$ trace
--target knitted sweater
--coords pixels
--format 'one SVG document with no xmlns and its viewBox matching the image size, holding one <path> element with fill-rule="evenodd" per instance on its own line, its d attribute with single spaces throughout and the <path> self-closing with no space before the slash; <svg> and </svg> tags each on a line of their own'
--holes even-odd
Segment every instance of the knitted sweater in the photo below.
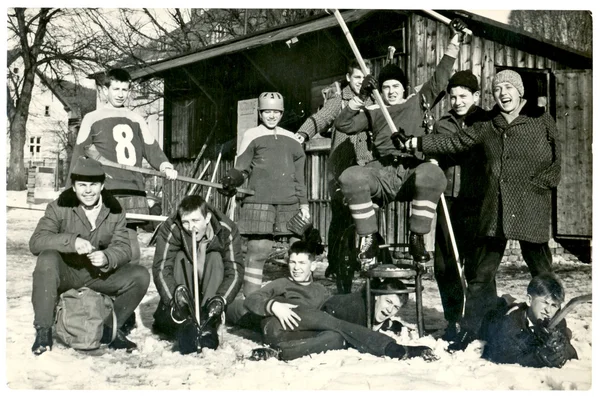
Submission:
<svg viewBox="0 0 600 397">
<path fill-rule="evenodd" d="M 245 308 L 255 314 L 262 316 L 272 316 L 273 313 L 271 309 L 274 302 L 287 303 L 297 305 L 299 310 L 318 310 L 329 297 L 331 293 L 322 285 L 311 281 L 301 284 L 294 281 L 289 278 L 280 278 L 269 283 L 257 291 L 251 294 L 245 299 L 244 304 Z"/>
<path fill-rule="evenodd" d="M 169 161 L 150 131 L 143 117 L 137 113 L 124 107 L 120 108 L 105 107 L 86 114 L 82 121 L 73 152 L 72 159 L 85 155 L 84 150 L 86 146 L 93 144 L 101 155 L 106 159 L 119 164 L 141 167 L 143 158 L 154 168 L 162 171 L 166 165 L 170 165 Z M 143 175 L 132 171 L 108 167 L 103 167 L 106 174 L 105 190 L 129 191 L 128 194 L 145 196 L 145 184 Z M 69 175 L 66 184 L 67 189 L 71 184 L 70 175 L 76 162 L 71 160 Z"/>
<path fill-rule="evenodd" d="M 252 128 L 244 133 L 238 152 L 240 153 L 236 161 L 235 168 L 241 171 L 246 171 L 249 175 L 248 188 L 256 191 L 254 195 L 245 197 L 244 202 L 268 204 L 292 204 L 297 203 L 308 204 L 305 182 L 305 154 L 300 144 L 295 138 L 293 133 L 280 127 L 271 130 L 262 125 Z"/>
<path fill-rule="evenodd" d="M 446 52 L 438 64 L 434 73 L 430 80 L 425 83 L 417 94 L 410 96 L 405 102 L 387 107 L 389 113 L 395 125 L 408 136 L 421 136 L 425 134 L 423 123 L 425 111 L 424 104 L 434 104 L 437 98 L 445 91 L 459 48 L 453 44 L 449 44 Z M 335 122 L 335 127 L 340 131 L 350 135 L 371 129 L 374 135 L 373 142 L 374 147 L 373 154 L 376 159 L 389 155 L 406 155 L 401 151 L 396 149 L 391 139 L 392 133 L 380 108 L 367 108 L 363 110 L 356 109 L 351 101 L 348 106 L 342 110 Z"/>
</svg>

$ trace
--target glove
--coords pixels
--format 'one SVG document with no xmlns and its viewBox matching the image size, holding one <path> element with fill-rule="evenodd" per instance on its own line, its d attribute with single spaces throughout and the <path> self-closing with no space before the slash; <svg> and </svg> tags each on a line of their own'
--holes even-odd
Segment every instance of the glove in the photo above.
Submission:
<svg viewBox="0 0 600 397">
<path fill-rule="evenodd" d="M 420 357 L 429 362 L 438 360 L 439 358 L 434 354 L 432 349 L 426 346 L 405 346 L 406 352 L 406 358 Z"/>
<path fill-rule="evenodd" d="M 309 217 L 307 220 L 300 211 L 295 215 L 287 222 L 286 226 L 289 231 L 295 234 L 298 238 L 302 238 L 307 230 L 314 226 L 313 225 Z"/>
<path fill-rule="evenodd" d="M 410 138 L 406 136 L 403 129 L 399 127 L 398 131 L 393 133 L 391 137 L 392 142 L 396 148 L 396 149 L 401 150 L 405 150 L 405 143 Z"/>
<path fill-rule="evenodd" d="M 561 368 L 567 360 L 567 349 L 568 341 L 566 335 L 558 329 L 548 330 L 543 327 L 536 327 L 534 331 L 543 344 L 538 351 L 538 355 L 545 364 L 550 367 L 554 367 Z"/>
<path fill-rule="evenodd" d="M 237 187 L 241 186 L 244 182 L 245 178 L 244 173 L 232 167 L 227 173 L 220 181 L 223 187 L 220 189 L 218 189 L 218 192 L 228 197 L 234 196 L 237 192 Z"/>
<path fill-rule="evenodd" d="M 465 34 L 464 31 L 467 27 L 466 23 L 460 19 L 459 18 L 455 18 L 450 22 L 449 26 L 452 32 L 450 37 L 454 37 L 453 36 L 458 34 L 459 35 L 458 40 L 459 38 L 459 42 L 463 42 Z"/>
<path fill-rule="evenodd" d="M 370 97 L 373 90 L 377 89 L 378 85 L 378 83 L 374 76 L 370 75 L 369 73 L 363 80 L 358 96 L 363 102 L 365 101 Z"/>
</svg>

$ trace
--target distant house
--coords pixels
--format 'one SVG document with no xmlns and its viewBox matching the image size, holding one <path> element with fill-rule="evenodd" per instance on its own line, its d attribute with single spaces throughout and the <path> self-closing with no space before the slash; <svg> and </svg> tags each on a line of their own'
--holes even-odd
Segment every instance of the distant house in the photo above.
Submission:
<svg viewBox="0 0 600 397">
<path fill-rule="evenodd" d="M 33 166 L 43 166 L 57 169 L 60 183 L 66 174 L 65 169 L 68 163 L 68 146 L 74 141 L 73 126 L 79 123 L 83 115 L 93 108 L 94 91 L 66 81 L 59 82 L 49 79 L 38 72 L 34 85 L 27 124 L 24 151 L 24 162 L 26 169 Z M 9 66 L 8 79 L 17 79 L 22 78 L 23 70 L 22 62 L 20 58 Z M 9 166 L 10 139 L 8 134 L 6 139 L 7 155 L 6 165 Z M 15 93 L 11 90 L 9 100 L 13 100 Z"/>
</svg>

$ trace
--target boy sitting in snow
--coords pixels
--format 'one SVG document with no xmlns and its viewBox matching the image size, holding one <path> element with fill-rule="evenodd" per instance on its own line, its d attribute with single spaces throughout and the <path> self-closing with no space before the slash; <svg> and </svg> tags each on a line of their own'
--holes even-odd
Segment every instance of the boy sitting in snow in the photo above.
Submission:
<svg viewBox="0 0 600 397">
<path fill-rule="evenodd" d="M 249 296 L 243 302 L 245 308 L 255 315 L 261 317 L 261 330 L 264 341 L 272 348 L 260 348 L 253 351 L 251 359 L 258 360 L 274 357 L 283 360 L 290 360 L 310 354 L 345 348 L 352 346 L 361 352 L 402 359 L 420 356 L 427 360 L 435 359 L 431 349 L 425 346 L 403 346 L 396 343 L 393 338 L 382 333 L 370 330 L 364 326 L 341 320 L 319 310 L 330 295 L 325 287 L 313 282 L 312 273 L 317 265 L 314 261 L 316 254 L 315 247 L 303 241 L 293 243 L 289 251 L 289 277 L 274 280 Z"/>
<path fill-rule="evenodd" d="M 547 328 L 550 321 L 560 308 L 564 298 L 564 289 L 559 279 L 553 273 L 542 273 L 532 279 L 527 288 L 527 302 L 523 303 L 510 305 L 504 309 L 489 313 L 483 321 L 481 332 L 481 338 L 487 341 L 482 357 L 497 363 L 515 363 L 529 367 L 561 367 L 569 360 L 578 358 L 576 351 L 570 343 L 571 333 L 567 327 L 564 319 L 553 329 Z"/>
</svg>

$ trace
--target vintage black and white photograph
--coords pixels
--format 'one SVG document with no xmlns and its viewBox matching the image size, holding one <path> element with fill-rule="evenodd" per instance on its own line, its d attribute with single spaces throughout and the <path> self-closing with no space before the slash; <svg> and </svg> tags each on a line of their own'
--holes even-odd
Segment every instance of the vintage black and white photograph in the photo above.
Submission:
<svg viewBox="0 0 600 397">
<path fill-rule="evenodd" d="M 264 390 L 571 391 L 592 391 L 593 10 L 566 3 L 557 9 L 470 9 L 504 7 L 501 2 L 399 10 L 402 4 L 332 3 L 330 8 L 301 8 L 288 2 L 244 9 L 210 2 L 219 8 L 160 8 L 154 3 L 126 2 L 110 8 L 73 4 L 52 8 L 7 7 L 5 181 L 6 195 L 5 293 L 3 390 L 29 390 Z"/>
</svg>

